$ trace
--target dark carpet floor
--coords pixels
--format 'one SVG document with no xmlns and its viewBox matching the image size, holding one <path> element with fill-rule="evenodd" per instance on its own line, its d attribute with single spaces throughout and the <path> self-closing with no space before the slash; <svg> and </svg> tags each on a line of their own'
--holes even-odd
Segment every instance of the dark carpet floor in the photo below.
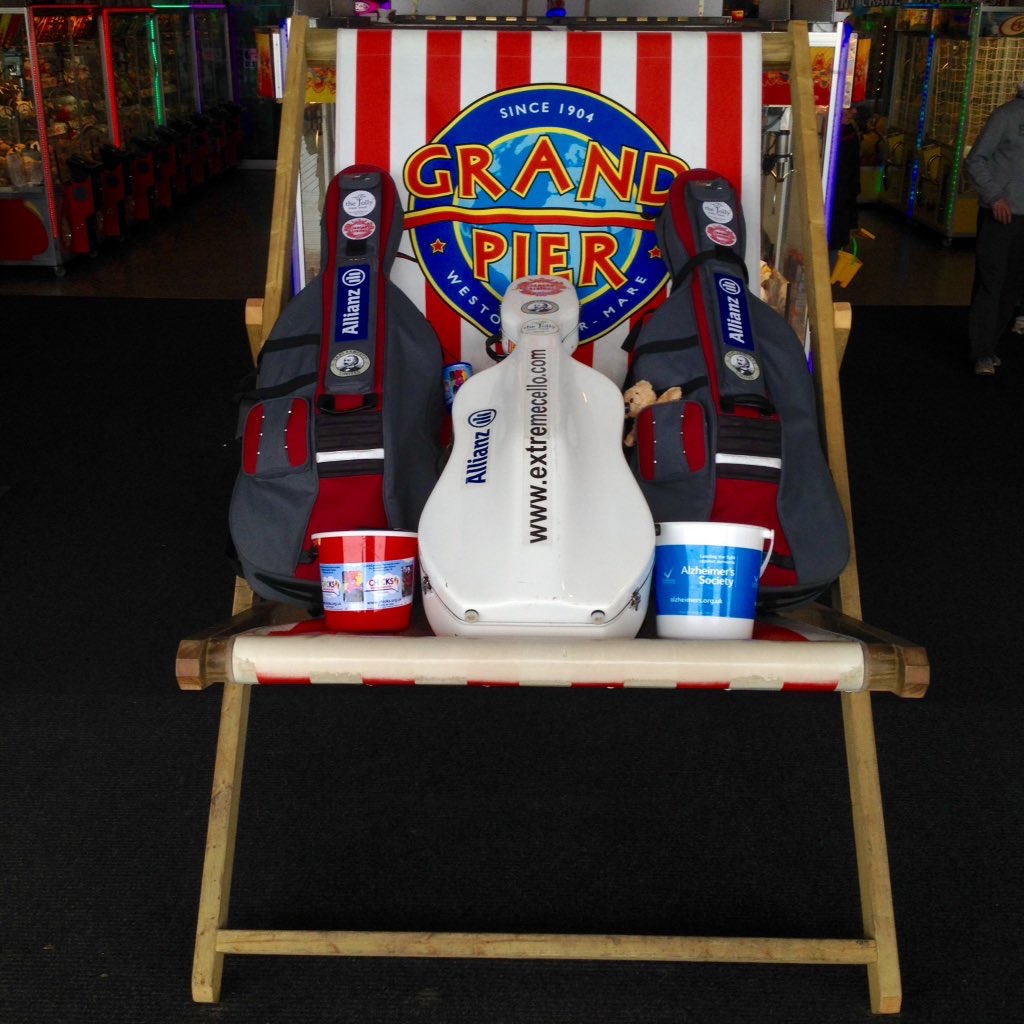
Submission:
<svg viewBox="0 0 1024 1024">
<path fill-rule="evenodd" d="M 234 576 L 224 556 L 226 507 L 235 469 L 233 391 L 249 364 L 240 302 L 5 298 L 10 333 L 0 396 L 0 594 L 3 600 L 3 703 L 0 715 L 0 1024 L 167 1024 L 171 1022 L 576 1022 L 845 1024 L 871 1019 L 862 968 L 228 958 L 221 1004 L 194 1006 L 188 983 L 220 693 L 179 693 L 172 668 L 178 639 L 228 615 Z M 604 931 L 855 936 L 860 931 L 838 703 L 833 697 L 625 692 L 281 690 L 255 694 L 231 923 L 242 926 Z M 1020 1019 L 1024 990 L 1021 675 L 1012 652 L 1021 621 L 1020 428 L 1024 343 L 1007 341 L 1002 372 L 986 381 L 967 373 L 964 309 L 859 307 L 842 377 L 865 617 L 927 645 L 932 663 L 932 692 L 920 703 L 882 696 L 874 700 L 906 997 L 899 1020 L 916 1024 L 1002 1024 Z"/>
</svg>

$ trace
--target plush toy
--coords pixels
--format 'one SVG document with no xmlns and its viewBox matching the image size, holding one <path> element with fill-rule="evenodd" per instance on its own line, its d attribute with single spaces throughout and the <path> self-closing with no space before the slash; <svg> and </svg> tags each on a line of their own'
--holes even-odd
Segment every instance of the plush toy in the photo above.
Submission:
<svg viewBox="0 0 1024 1024">
<path fill-rule="evenodd" d="M 643 409 L 651 405 L 664 403 L 679 400 L 682 396 L 682 391 L 680 387 L 676 386 L 671 387 L 658 396 L 650 382 L 641 380 L 623 392 L 625 415 L 627 419 L 635 421 Z M 632 447 L 635 443 L 635 422 L 630 428 L 623 441 L 625 447 Z"/>
</svg>

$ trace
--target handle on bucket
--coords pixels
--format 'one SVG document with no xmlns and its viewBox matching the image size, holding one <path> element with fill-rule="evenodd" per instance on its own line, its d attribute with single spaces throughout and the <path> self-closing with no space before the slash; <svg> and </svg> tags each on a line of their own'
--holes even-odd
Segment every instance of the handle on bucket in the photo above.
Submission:
<svg viewBox="0 0 1024 1024">
<path fill-rule="evenodd" d="M 775 534 L 773 529 L 769 528 L 762 528 L 763 540 L 768 540 L 768 549 L 764 556 L 758 576 L 762 576 L 767 567 L 774 549 L 774 540 Z"/>
</svg>

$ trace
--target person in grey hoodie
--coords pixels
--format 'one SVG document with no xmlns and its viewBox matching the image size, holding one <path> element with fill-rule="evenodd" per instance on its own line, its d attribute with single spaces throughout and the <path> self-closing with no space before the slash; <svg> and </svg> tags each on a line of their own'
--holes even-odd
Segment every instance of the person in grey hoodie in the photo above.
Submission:
<svg viewBox="0 0 1024 1024">
<path fill-rule="evenodd" d="M 970 347 L 976 375 L 992 375 L 1000 364 L 997 346 L 1024 294 L 1024 83 L 1020 83 L 1015 98 L 995 109 L 989 116 L 965 161 L 965 169 L 980 199 L 977 227 L 975 274 L 968 325 Z"/>
</svg>

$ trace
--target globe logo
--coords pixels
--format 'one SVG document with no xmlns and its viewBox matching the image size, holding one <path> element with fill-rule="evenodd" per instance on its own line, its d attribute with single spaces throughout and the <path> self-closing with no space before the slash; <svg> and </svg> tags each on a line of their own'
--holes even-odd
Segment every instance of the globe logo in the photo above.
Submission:
<svg viewBox="0 0 1024 1024">
<path fill-rule="evenodd" d="M 581 304 L 580 342 L 593 341 L 630 317 L 661 289 L 667 276 L 654 231 L 654 220 L 676 175 L 688 165 L 668 151 L 654 133 L 631 112 L 603 95 L 570 86 L 550 84 L 524 86 L 493 93 L 473 103 L 407 160 L 402 174 L 409 196 L 405 220 L 417 259 L 429 283 L 446 302 L 488 336 L 500 328 L 500 301 L 512 280 L 529 275 L 557 275 L 572 281 Z"/>
</svg>

